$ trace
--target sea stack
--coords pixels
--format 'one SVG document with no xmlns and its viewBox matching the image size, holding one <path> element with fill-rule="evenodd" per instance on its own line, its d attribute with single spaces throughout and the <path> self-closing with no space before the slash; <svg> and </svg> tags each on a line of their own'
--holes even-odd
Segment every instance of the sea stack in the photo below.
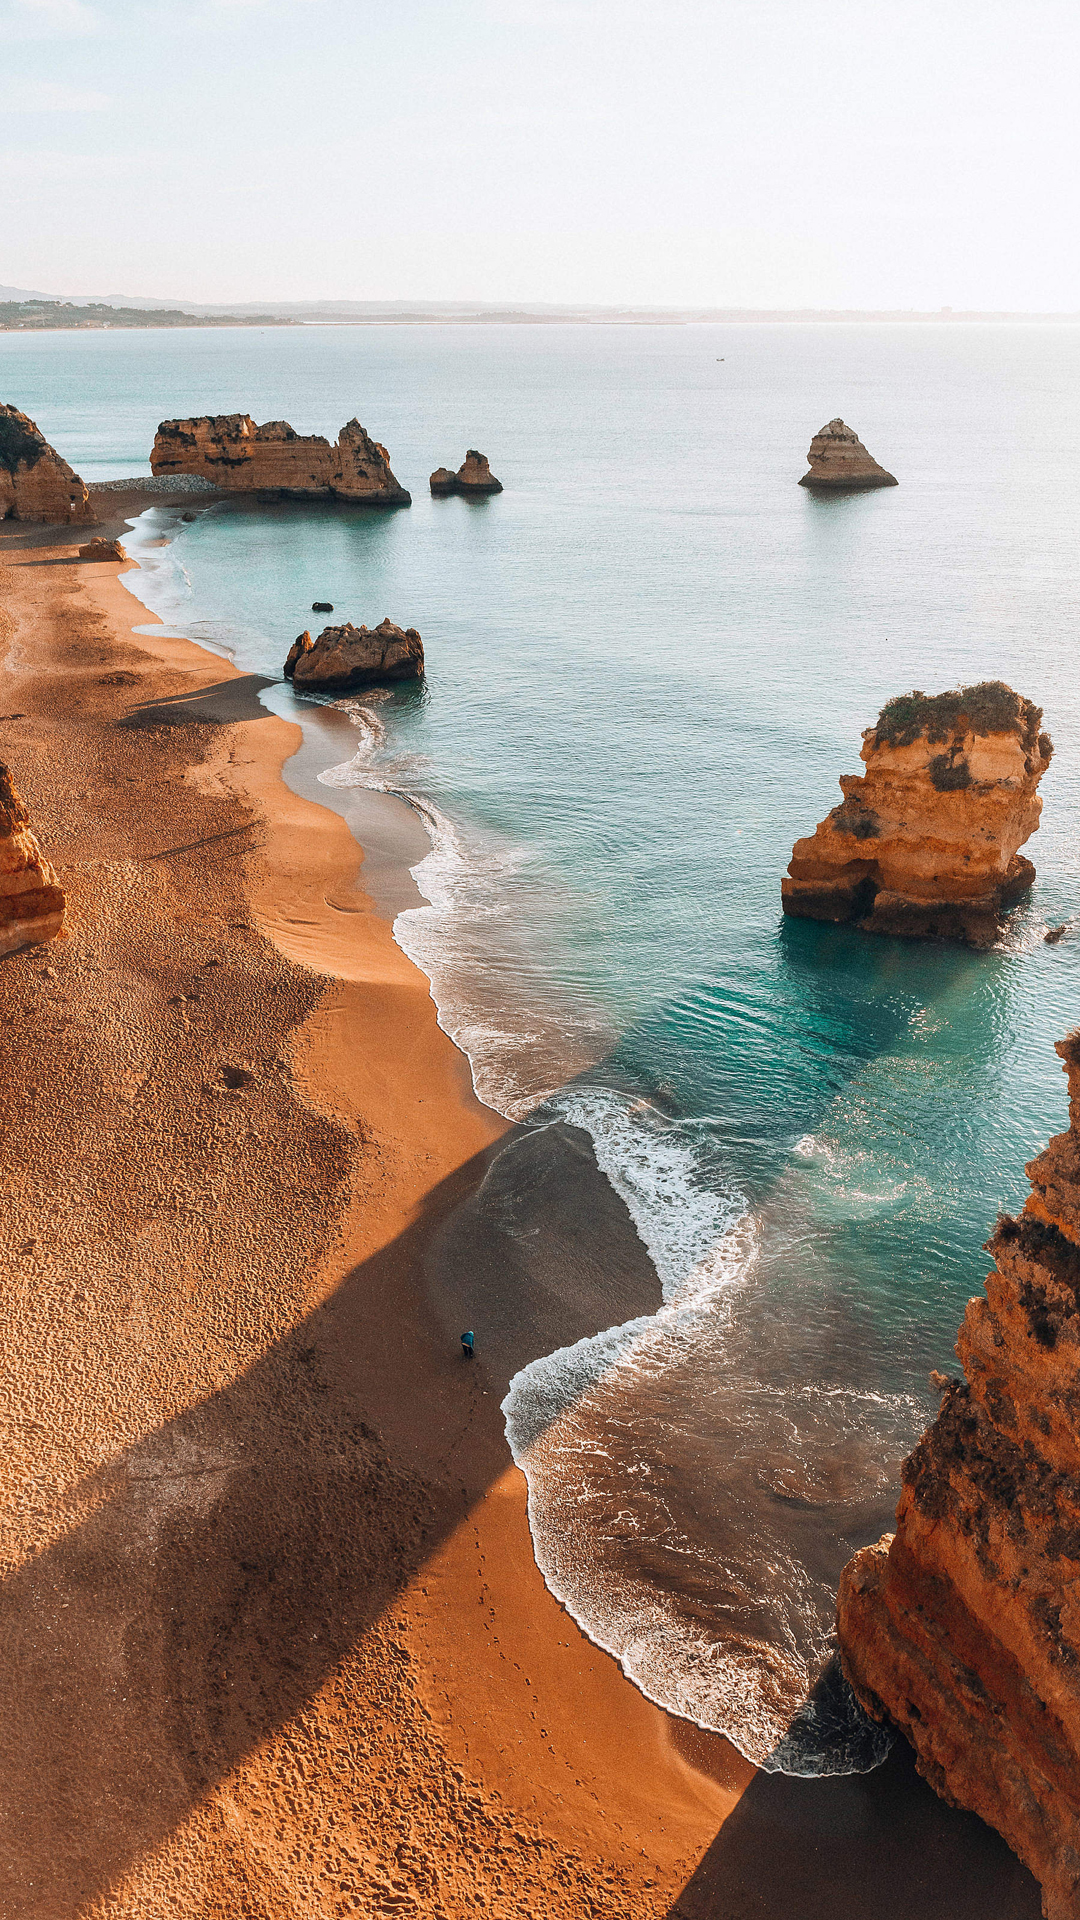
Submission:
<svg viewBox="0 0 1080 1920">
<path fill-rule="evenodd" d="M 150 456 L 154 475 L 190 474 L 209 480 L 226 491 L 253 492 L 268 498 L 335 498 L 356 504 L 376 506 L 408 506 L 412 498 L 392 473 L 386 448 L 371 439 L 356 418 L 345 424 L 333 446 L 322 436 L 300 436 L 285 420 L 256 425 L 250 416 L 237 414 L 166 421 L 159 425 Z"/>
<path fill-rule="evenodd" d="M 387 618 L 375 629 L 350 624 L 325 629 L 313 643 L 305 632 L 294 642 L 283 669 L 298 690 L 313 692 L 343 692 L 364 686 L 392 684 L 424 676 L 424 653 L 421 637 L 415 629 L 402 630 Z"/>
<path fill-rule="evenodd" d="M 844 1670 L 868 1713 L 895 1722 L 915 1748 L 919 1769 L 943 1799 L 975 1812 L 1001 1833 L 1042 1884 L 1047 1920 L 1076 1920 L 1080 1912 L 1080 1031 L 1056 1045 L 1068 1075 L 1070 1124 L 1027 1168 L 1032 1190 L 1021 1215 L 1000 1217 L 987 1247 L 995 1262 L 983 1295 L 969 1301 L 956 1348 L 965 1379 L 933 1378 L 944 1395 L 939 1415 L 905 1465 L 895 1533 L 855 1555 L 840 1580 L 838 1627 Z"/>
<path fill-rule="evenodd" d="M 862 930 L 914 938 L 948 939 L 983 948 L 999 937 L 1003 913 L 1020 899 L 1035 877 L 1034 866 L 1016 851 L 1038 827 L 1042 804 L 1036 789 L 1054 751 L 1048 735 L 1040 730 L 1042 710 L 1001 682 L 987 682 L 934 696 L 916 692 L 891 700 L 862 739 L 866 775 L 840 778 L 843 800 L 809 837 L 796 842 L 781 893 L 785 914 L 859 925 Z"/>
<path fill-rule="evenodd" d="M 37 840 L 28 828 L 29 814 L 15 787 L 8 767 L 0 765 L 0 956 L 5 956 L 22 948 L 54 938 L 63 927 L 66 899 L 52 868 L 44 858 Z"/>
<path fill-rule="evenodd" d="M 441 497 L 456 494 L 475 497 L 500 493 L 503 489 L 501 483 L 491 473 L 487 457 L 474 449 L 469 449 L 462 465 L 455 473 L 446 468 L 436 469 L 430 476 L 429 485 L 432 496 Z"/>
<path fill-rule="evenodd" d="M 34 422 L 14 406 L 0 403 L 0 521 L 7 517 L 20 521 L 41 521 L 49 524 L 92 523 L 96 518 L 85 483 L 45 440 Z"/>
<path fill-rule="evenodd" d="M 842 419 L 835 418 L 814 435 L 808 454 L 809 469 L 798 484 L 822 491 L 857 490 L 896 486 L 898 481 L 872 458 L 855 433 Z"/>
</svg>

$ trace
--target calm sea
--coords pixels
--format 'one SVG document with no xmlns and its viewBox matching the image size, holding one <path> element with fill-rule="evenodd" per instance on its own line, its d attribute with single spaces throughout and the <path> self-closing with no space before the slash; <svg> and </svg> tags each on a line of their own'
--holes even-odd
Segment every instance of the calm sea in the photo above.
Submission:
<svg viewBox="0 0 1080 1920">
<path fill-rule="evenodd" d="M 324 777 L 415 795 L 434 836 L 417 878 L 430 905 L 401 914 L 396 935 L 431 977 L 442 1021 L 468 1051 L 480 1094 L 507 1114 L 584 1124 L 654 1259 L 668 1303 L 659 1315 L 538 1361 L 515 1380 L 506 1404 L 508 1437 L 528 1476 L 535 1551 L 550 1585 L 647 1692 L 771 1764 L 810 1771 L 864 1764 L 873 1754 L 811 1719 L 781 1736 L 827 1652 L 837 1573 L 850 1550 L 889 1524 L 900 1460 L 932 1410 L 927 1372 L 950 1367 L 958 1320 L 988 1267 L 981 1246 L 998 1209 L 1023 1202 L 1025 1161 L 1066 1120 L 1065 1088 L 1052 1043 L 1080 1017 L 1079 328 L 948 325 L 252 330 L 0 337 L 0 396 L 25 408 L 86 478 L 142 473 L 161 417 L 242 410 L 331 435 L 354 413 L 386 445 L 414 507 L 388 516 L 317 505 L 212 507 L 190 524 L 156 510 L 135 529 L 142 597 L 181 630 L 229 649 L 243 666 L 275 673 L 316 598 L 333 601 L 337 618 L 418 626 L 428 654 L 426 687 L 352 703 L 357 753 Z M 778 886 L 792 846 L 838 799 L 837 776 L 859 771 L 860 733 L 891 694 L 1001 677 L 1042 705 L 1056 748 L 1033 854 L 1040 880 L 1001 950 L 979 955 L 781 920 Z M 811 433 L 840 413 L 902 483 L 895 491 L 823 501 L 797 487 Z M 507 490 L 485 503 L 429 500 L 426 475 L 470 446 L 482 447 Z M 1066 921 L 1078 934 L 1047 947 L 1045 928 Z"/>
</svg>

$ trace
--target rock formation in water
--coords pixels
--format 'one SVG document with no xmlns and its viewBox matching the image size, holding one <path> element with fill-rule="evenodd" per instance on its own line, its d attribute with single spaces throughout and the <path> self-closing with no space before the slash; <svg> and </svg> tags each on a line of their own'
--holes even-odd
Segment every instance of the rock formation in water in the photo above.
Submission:
<svg viewBox="0 0 1080 1920">
<path fill-rule="evenodd" d="M 388 684 L 423 677 L 424 653 L 421 637 L 415 629 L 403 630 L 386 619 L 375 629 L 350 624 L 325 629 L 313 644 L 304 647 L 305 634 L 294 643 L 285 670 L 300 691 L 341 692 L 367 685 Z"/>
<path fill-rule="evenodd" d="M 916 1750 L 920 1770 L 943 1798 L 974 1811 L 999 1831 L 1042 1883 L 1045 1913 L 1053 1920 L 1080 1917 L 1080 1031 L 1056 1045 L 1069 1079 L 1070 1126 L 1027 1166 L 1032 1190 L 1019 1217 L 1001 1216 L 987 1248 L 996 1263 L 982 1295 L 969 1301 L 956 1348 L 966 1379 L 933 1378 L 944 1393 L 940 1414 L 905 1465 L 895 1534 L 858 1553 L 844 1570 L 837 1609 L 844 1670 L 868 1712 L 896 1723 Z"/>
<path fill-rule="evenodd" d="M 809 470 L 799 483 L 808 488 L 826 490 L 863 490 L 897 485 L 898 481 L 872 458 L 855 433 L 842 419 L 837 418 L 831 421 L 814 436 L 808 454 Z"/>
<path fill-rule="evenodd" d="M 150 457 L 154 475 L 187 474 L 207 479 L 226 490 L 242 490 L 276 498 L 332 498 L 374 506 L 411 505 L 411 497 L 391 472 L 387 449 L 373 441 L 355 418 L 345 425 L 333 446 L 322 436 L 299 436 L 287 422 L 276 421 L 257 426 L 249 416 L 237 414 L 161 422 Z"/>
<path fill-rule="evenodd" d="M 283 671 L 286 678 L 292 679 L 296 664 L 301 657 L 312 650 L 314 646 L 310 631 L 305 630 L 294 640 L 284 663 Z"/>
<path fill-rule="evenodd" d="M 45 440 L 33 421 L 14 406 L 0 403 L 0 521 L 7 517 L 20 521 L 41 521 L 51 524 L 92 523 L 96 518 L 85 483 Z"/>
<path fill-rule="evenodd" d="M 456 473 L 441 467 L 431 474 L 429 484 L 432 495 L 436 497 L 458 494 L 469 496 L 493 495 L 503 491 L 502 485 L 491 473 L 487 457 L 473 449 L 468 449 L 464 463 Z"/>
<path fill-rule="evenodd" d="M 56 874 L 44 858 L 35 836 L 28 829 L 29 814 L 15 787 L 8 767 L 0 765 L 0 957 L 26 946 L 51 939 L 62 930 L 66 897 L 57 882 Z"/>
<path fill-rule="evenodd" d="M 890 701 L 863 737 L 864 776 L 839 779 L 844 798 L 810 837 L 797 841 L 781 892 L 785 914 L 859 925 L 864 930 L 908 937 L 953 939 L 977 946 L 988 946 L 1000 935 L 1003 911 L 1016 903 L 1035 877 L 1035 867 L 1016 851 L 1038 827 L 1042 804 L 1035 790 L 1052 757 L 1052 741 L 1040 729 L 1042 711 L 998 681 L 931 696 L 916 692 Z"/>
<path fill-rule="evenodd" d="M 126 561 L 128 557 L 126 550 L 119 540 L 112 540 L 102 537 L 96 537 L 78 549 L 79 557 L 93 561 Z"/>
</svg>

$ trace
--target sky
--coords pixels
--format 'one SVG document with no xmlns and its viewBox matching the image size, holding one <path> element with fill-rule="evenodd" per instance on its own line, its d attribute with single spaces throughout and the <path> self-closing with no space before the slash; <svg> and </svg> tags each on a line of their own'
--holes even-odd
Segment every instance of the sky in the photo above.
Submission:
<svg viewBox="0 0 1080 1920">
<path fill-rule="evenodd" d="M 60 294 L 135 295 L 194 300 L 460 300 L 668 306 L 1080 310 L 1080 113 L 1076 110 L 1080 15 L 1076 0 L 460 0 L 42 0 L 0 0 L 0 283 Z"/>
</svg>

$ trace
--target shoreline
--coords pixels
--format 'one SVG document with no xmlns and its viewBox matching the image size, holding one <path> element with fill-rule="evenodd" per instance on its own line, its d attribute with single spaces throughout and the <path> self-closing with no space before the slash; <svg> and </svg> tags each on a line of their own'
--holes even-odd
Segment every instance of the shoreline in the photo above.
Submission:
<svg viewBox="0 0 1080 1920">
<path fill-rule="evenodd" d="M 510 1464 L 498 1414 L 500 1384 L 526 1358 L 624 1318 L 659 1294 L 639 1241 L 576 1129 L 515 1130 L 477 1102 L 466 1063 L 439 1027 L 429 989 L 362 892 L 363 853 L 321 794 L 319 815 L 279 777 L 294 736 L 258 702 L 256 681 L 189 642 L 130 633 L 131 605 L 111 565 L 19 557 L 70 544 L 69 530 L 3 530 L 0 563 L 32 575 L 20 601 L 40 629 L 93 609 L 91 625 L 57 644 L 32 743 L 14 740 L 10 755 L 47 853 L 57 864 L 95 789 L 58 809 L 47 788 L 62 773 L 73 717 L 88 705 L 87 645 L 130 681 L 98 695 L 100 751 L 125 782 L 141 745 L 142 773 L 169 760 L 168 793 L 117 809 L 114 865 L 144 874 L 169 855 L 177 938 L 222 882 L 185 863 L 196 848 L 242 836 L 252 925 L 235 927 L 236 1016 L 255 976 L 287 976 L 308 1006 L 288 1030 L 290 1127 L 322 1128 L 324 1169 L 307 1194 L 326 1237 L 315 1271 L 295 1280 L 288 1314 L 256 1287 L 208 1380 L 192 1356 L 206 1337 L 206 1290 L 165 1311 L 144 1286 L 173 1262 L 141 1241 L 123 1277 L 146 1327 L 138 1346 L 173 1339 L 154 1432 L 116 1432 L 70 1482 L 76 1493 L 111 1459 L 145 1481 L 145 1459 L 207 1457 L 209 1406 L 226 1454 L 211 1512 L 185 1496 L 168 1524 L 169 1598 L 183 1609 L 209 1563 L 212 1593 L 188 1638 L 193 1664 L 167 1698 L 182 1720 L 197 1697 L 199 1765 L 228 1732 L 211 1780 L 169 1802 L 165 1831 L 107 1773 L 121 1728 L 89 1689 L 103 1761 L 91 1784 L 126 1813 L 109 1858 L 76 1873 L 53 1822 L 74 1812 L 52 1776 L 72 1759 L 49 1708 L 35 1796 L 47 1811 L 30 1852 L 53 1888 L 46 1906 L 20 1886 L 21 1913 L 194 1911 L 196 1882 L 228 1906 L 249 1885 L 283 1912 L 459 1911 L 476 1900 L 500 1913 L 825 1913 L 844 1879 L 854 1910 L 905 1913 L 1028 1914 L 1026 1875 L 979 1823 L 949 1813 L 897 1763 L 875 1775 L 824 1784 L 762 1778 L 721 1742 L 654 1708 L 554 1602 L 533 1562 L 521 1474 Z M 386 1597 L 375 1619 L 359 1618 L 351 1526 L 363 1503 L 310 1499 L 311 1439 L 281 1441 L 296 1401 L 330 1461 L 360 1424 L 359 1448 L 388 1450 L 363 1478 L 383 1524 L 366 1543 L 365 1584 L 378 1564 Z M 65 978 L 91 936 L 95 857 L 74 868 L 70 941 L 15 957 L 1 981 L 35 1006 L 52 994 L 44 967 Z M 269 1442 L 277 1479 L 264 1503 L 275 1521 L 240 1558 L 220 1546 L 222 1510 L 243 1531 L 252 1503 L 229 1492 Z M 252 1192 L 224 1194 L 215 1230 L 233 1249 L 232 1286 L 268 1232 L 262 1209 L 275 1187 L 254 1181 Z M 295 1564 L 339 1603 L 324 1617 L 320 1591 L 295 1592 L 286 1632 L 253 1572 L 241 1607 L 225 1608 L 242 1569 Z M 891 1849 L 912 1845 L 912 1827 L 937 1875 L 928 1902 L 887 1907 L 879 1878 Z M 489 1172 L 488 1194 L 534 1194 L 547 1235 L 531 1260 L 480 1188 Z M 53 1514 L 24 1606 L 60 1590 L 71 1493 Z M 115 1629 L 119 1601 L 110 1578 L 98 1608 L 77 1610 L 78 1670 L 89 1670 L 100 1618 Z M 186 845 L 178 833 L 139 853 L 139 833 L 172 822 L 180 796 L 212 828 Z M 198 1679 L 224 1608 L 230 1652 L 215 1694 Z M 362 1766 L 357 1744 L 390 1696 L 409 1736 L 404 1749 L 389 1722 Z M 176 997 L 163 978 L 158 1013 L 182 1026 L 170 1044 L 178 1058 L 196 1042 L 199 1010 L 164 1016 Z M 101 1002 L 101 980 L 127 965 L 125 927 L 86 984 L 88 1009 Z M 132 1528 L 125 1508 L 129 1558 L 149 1580 L 163 1551 Z M 334 1658 L 302 1652 L 303 1684 L 285 1678 L 316 1615 Z M 486 1332 L 467 1379 L 456 1351 L 457 1329 L 475 1317 Z M 153 1093 L 169 1161 L 187 1148 L 167 1135 L 183 1109 Z M 77 1300 L 59 1333 L 74 1363 L 85 1347 Z M 107 1515 L 87 1520 L 98 1562 L 116 1549 Z M 130 1307 L 119 1330 L 104 1314 L 105 1359 L 115 1368 Z M 266 1627 L 282 1669 L 266 1706 Z M 330 1533 L 308 1541 L 306 1510 L 314 1504 Z M 266 1129 L 279 1187 L 282 1132 Z M 28 1547 L 17 1539 L 13 1563 L 22 1579 Z M 56 1147 L 49 1143 L 43 1170 L 56 1182 Z M 197 1532 L 202 1555 L 192 1560 L 183 1529 Z M 561 1202 L 553 1224 L 542 1209 L 553 1191 Z M 299 1860 L 315 1849 L 319 1885 Z M 397 1533 L 411 1498 L 418 1517 Z"/>
<path fill-rule="evenodd" d="M 475 1099 L 466 1062 L 438 1027 L 427 984 L 367 905 L 343 914 L 326 900 L 339 887 L 354 893 L 363 853 L 333 812 L 294 797 L 278 776 L 296 735 L 255 701 L 251 679 L 186 641 L 130 632 L 132 611 L 115 563 L 66 563 L 70 532 L 19 529 L 0 538 L 0 560 L 31 576 L 30 613 L 63 594 L 105 616 L 116 649 L 98 639 L 98 653 L 136 663 L 135 683 L 106 694 L 123 711 L 110 730 L 122 761 L 129 738 L 160 740 L 184 759 L 183 784 L 214 811 L 233 803 L 254 810 L 263 847 L 245 886 L 255 923 L 283 956 L 322 979 L 321 996 L 293 1041 L 295 1088 L 311 1110 L 376 1148 L 377 1167 L 353 1171 L 367 1191 L 337 1221 L 335 1246 L 301 1324 L 306 1349 L 314 1348 L 328 1403 L 360 1404 L 389 1445 L 392 1470 L 423 1475 L 441 1545 L 398 1590 L 400 1605 L 416 1609 L 407 1639 L 431 1704 L 424 1709 L 462 1767 L 477 1736 L 468 1717 L 478 1697 L 501 1754 L 486 1753 L 485 1802 L 514 1809 L 514 1820 L 541 1821 L 543 1849 L 565 1852 L 574 1912 L 601 1870 L 624 1881 L 604 1910 L 629 1912 L 659 1873 L 669 1899 L 704 1850 L 732 1796 L 685 1762 L 668 1722 L 577 1629 L 547 1592 L 533 1561 L 521 1478 L 506 1452 L 491 1361 L 481 1354 L 469 1379 L 465 1424 L 456 1330 L 434 1350 L 426 1285 L 439 1292 L 425 1259 L 426 1245 L 477 1181 L 489 1152 L 511 1129 Z M 528 1645 L 528 1659 L 508 1662 L 516 1684 L 536 1688 L 540 1721 L 499 1674 L 478 1688 L 476 1668 L 491 1652 L 492 1618 L 476 1604 L 488 1526 L 502 1577 L 513 1570 L 495 1614 L 500 1646 Z M 49 818 L 47 727 L 31 763 L 13 742 L 8 752 L 48 854 L 63 865 L 63 827 Z M 652 1754 L 648 1777 L 622 1778 L 627 1748 Z M 39 977 L 43 953 L 30 949 L 8 973 Z M 75 885 L 67 953 L 78 944 L 84 909 Z M 457 1783 L 452 1782 L 443 1848 L 458 1830 Z M 522 1863 L 536 1860 L 534 1834 L 519 1835 Z M 576 1758 L 547 1737 L 560 1724 Z M 475 1882 L 476 1859 L 455 1863 Z"/>
</svg>

